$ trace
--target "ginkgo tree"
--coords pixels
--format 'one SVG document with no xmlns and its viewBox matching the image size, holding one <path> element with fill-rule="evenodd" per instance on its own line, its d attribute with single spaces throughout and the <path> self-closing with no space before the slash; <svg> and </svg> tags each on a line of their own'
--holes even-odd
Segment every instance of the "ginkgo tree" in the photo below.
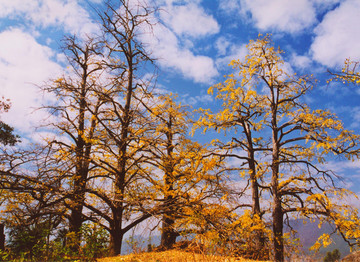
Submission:
<svg viewBox="0 0 360 262">
<path fill-rule="evenodd" d="M 267 144 L 260 135 L 260 132 L 263 128 L 263 121 L 261 117 L 265 114 L 265 96 L 257 93 L 248 79 L 244 79 L 240 80 L 232 74 L 225 81 L 209 88 L 208 92 L 213 95 L 216 89 L 216 99 L 222 100 L 222 105 L 219 111 L 214 113 L 209 110 L 200 109 L 201 116 L 194 126 L 197 128 L 204 128 L 204 133 L 209 129 L 215 129 L 218 133 L 223 132 L 232 137 L 229 141 L 225 141 L 217 139 L 212 142 L 213 146 L 220 149 L 216 154 L 228 159 L 234 158 L 241 162 L 240 166 L 234 168 L 244 177 L 248 176 L 251 194 L 251 203 L 244 203 L 240 206 L 244 208 L 251 208 L 251 216 L 255 221 L 260 220 L 263 214 L 261 207 L 259 179 L 261 179 L 264 172 L 264 167 L 257 159 L 258 154 L 268 149 Z M 265 239 L 263 232 L 254 231 L 254 236 L 255 242 L 253 251 L 247 251 L 257 253 L 264 251 Z"/>
<path fill-rule="evenodd" d="M 186 230 L 191 222 L 191 217 L 194 213 L 196 209 L 203 205 L 205 201 L 213 197 L 221 191 L 220 184 L 221 176 L 218 168 L 222 162 L 218 156 L 211 155 L 209 150 L 203 145 L 190 139 L 189 132 L 191 125 L 190 112 L 188 108 L 177 102 L 175 96 L 168 94 L 169 95 L 154 96 L 154 105 L 149 109 L 152 121 L 148 122 L 151 130 L 149 140 L 149 146 L 147 150 L 147 161 L 151 166 L 155 168 L 148 180 L 154 187 L 154 192 L 156 192 L 155 200 L 159 203 L 158 213 L 162 215 L 161 244 L 162 248 L 167 249 L 172 248 L 176 241 L 177 236 L 181 234 L 184 236 Z"/>
<path fill-rule="evenodd" d="M 54 180 L 62 179 L 63 189 L 70 185 L 70 190 L 63 190 L 58 192 L 64 199 L 68 199 L 64 203 L 68 206 L 70 213 L 68 217 L 69 221 L 69 231 L 77 236 L 77 243 L 74 247 L 79 247 L 81 239 L 80 233 L 80 229 L 85 219 L 83 215 L 83 211 L 85 198 L 85 189 L 91 168 L 91 156 L 93 153 L 94 135 L 98 123 L 96 116 L 103 103 L 102 99 L 98 95 L 101 88 L 99 82 L 100 76 L 104 70 L 101 64 L 100 43 L 94 39 L 90 38 L 82 42 L 74 37 L 67 37 L 64 42 L 64 52 L 69 62 L 71 70 L 69 74 L 54 80 L 43 88 L 44 91 L 55 96 L 57 100 L 56 104 L 47 105 L 46 109 L 55 116 L 53 121 L 50 125 L 51 131 L 58 134 L 57 139 L 47 139 L 51 152 L 47 161 L 49 170 L 53 167 L 55 177 Z"/>
<path fill-rule="evenodd" d="M 344 128 L 340 120 L 331 112 L 324 110 L 311 110 L 309 106 L 305 104 L 303 98 L 312 87 L 315 81 L 311 76 L 300 76 L 288 73 L 281 55 L 282 51 L 273 47 L 269 35 L 248 43 L 248 53 L 244 61 L 236 60 L 232 61 L 231 65 L 236 72 L 228 76 L 225 82 L 211 88 L 210 93 L 217 90 L 217 98 L 223 100 L 222 110 L 217 113 L 205 111 L 199 125 L 208 128 L 240 131 L 244 133 L 234 137 L 225 146 L 230 149 L 239 148 L 244 151 L 241 158 L 248 169 L 247 175 L 252 184 L 256 183 L 255 178 L 261 180 L 261 188 L 265 190 L 262 195 L 270 200 L 269 214 L 263 217 L 269 218 L 272 226 L 273 256 L 274 261 L 284 261 L 284 223 L 290 221 L 291 214 L 296 218 L 318 218 L 321 223 L 325 221 L 332 223 L 343 236 L 353 240 L 353 244 L 359 244 L 355 237 L 359 232 L 357 211 L 339 200 L 349 192 L 336 186 L 336 177 L 333 172 L 326 169 L 324 165 L 332 155 L 352 159 L 358 157 L 358 143 L 359 137 Z M 318 243 L 326 244 L 329 236 L 325 235 L 319 239 Z M 252 160 L 256 165 L 255 170 L 251 164 Z M 251 152 L 257 152 L 252 157 Z"/>
<path fill-rule="evenodd" d="M 16 199 L 7 205 L 8 221 L 14 216 L 24 219 L 22 225 L 27 221 L 38 221 L 50 217 L 62 217 L 61 222 L 64 223 L 64 217 L 68 222 L 69 231 L 75 236 L 72 250 L 77 253 L 81 242 L 80 228 L 85 219 L 83 215 L 86 185 L 91 167 L 90 162 L 92 151 L 93 137 L 97 122 L 92 112 L 96 113 L 100 106 L 101 102 L 95 91 L 99 87 L 98 82 L 99 74 L 103 71 L 98 58 L 99 54 L 98 49 L 100 44 L 90 37 L 82 42 L 75 37 L 69 37 L 64 40 L 63 50 L 69 62 L 68 74 L 50 81 L 42 87 L 43 91 L 56 98 L 56 103 L 50 104 L 43 107 L 53 116 L 48 118 L 54 120 L 43 125 L 48 133 L 53 134 L 45 139 L 41 145 L 18 149 L 10 153 L 5 151 L 1 156 L 7 159 L 6 174 L 1 181 L 3 189 L 16 194 Z M 24 207 L 22 199 L 27 199 L 30 204 L 26 208 L 26 212 L 21 211 L 20 207 Z M 30 212 L 30 207 L 37 207 L 41 206 L 41 212 Z"/>
<path fill-rule="evenodd" d="M 122 242 L 125 233 L 152 215 L 152 206 L 148 198 L 149 190 L 147 185 L 143 181 L 141 175 L 144 171 L 142 163 L 144 159 L 142 152 L 147 145 L 143 139 L 147 129 L 147 110 L 143 104 L 146 100 L 149 92 L 148 83 L 143 77 L 147 63 L 151 64 L 152 60 L 139 37 L 142 27 L 150 23 L 150 14 L 154 11 L 144 3 L 134 4 L 127 0 L 115 2 L 109 1 L 106 5 L 107 10 L 100 14 L 103 35 L 102 40 L 105 46 L 103 52 L 104 57 L 103 65 L 107 70 L 106 86 L 98 93 L 105 105 L 95 118 L 99 126 L 96 135 L 96 157 L 92 158 L 92 163 L 95 168 L 92 177 L 93 182 L 87 188 L 87 201 L 85 205 L 91 212 L 88 218 L 98 222 L 110 232 L 110 254 L 117 255 L 121 253 Z"/>
</svg>

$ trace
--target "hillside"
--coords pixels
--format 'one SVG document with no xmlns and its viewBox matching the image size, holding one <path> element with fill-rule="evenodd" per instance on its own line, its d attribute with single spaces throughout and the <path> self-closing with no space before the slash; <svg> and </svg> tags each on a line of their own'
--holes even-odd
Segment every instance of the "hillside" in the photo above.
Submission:
<svg viewBox="0 0 360 262">
<path fill-rule="evenodd" d="M 136 254 L 132 254 L 120 256 L 103 258 L 96 260 L 99 262 L 226 262 L 245 262 L 256 261 L 253 260 L 238 258 L 211 255 L 199 254 L 192 252 L 188 252 L 177 250 L 169 250 L 171 251 L 157 252 L 148 252 Z"/>
</svg>

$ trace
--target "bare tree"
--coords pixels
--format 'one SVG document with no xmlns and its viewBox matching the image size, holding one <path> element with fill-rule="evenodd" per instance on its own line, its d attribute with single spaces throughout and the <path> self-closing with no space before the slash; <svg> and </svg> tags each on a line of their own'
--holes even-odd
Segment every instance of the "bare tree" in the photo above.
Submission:
<svg viewBox="0 0 360 262">
<path fill-rule="evenodd" d="M 107 107 L 96 118 L 102 130 L 99 134 L 99 151 L 103 152 L 103 158 L 94 159 L 93 164 L 106 173 L 111 182 L 106 182 L 113 190 L 113 194 L 105 193 L 98 189 L 91 190 L 88 192 L 106 206 L 105 210 L 88 206 L 94 213 L 108 223 L 107 227 L 110 233 L 110 252 L 115 255 L 120 254 L 123 237 L 127 231 L 152 215 L 150 211 L 146 210 L 146 192 L 136 191 L 135 187 L 141 184 L 138 178 L 141 167 L 142 158 L 141 151 L 145 145 L 141 141 L 147 121 L 146 116 L 146 109 L 143 105 L 149 91 L 147 85 L 142 77 L 147 63 L 153 63 L 139 38 L 144 26 L 149 24 L 151 9 L 138 3 L 122 0 L 115 6 L 108 2 L 106 11 L 99 14 L 102 21 L 104 50 L 106 56 L 104 62 L 109 74 L 109 85 L 105 91 L 100 94 Z M 140 217 L 134 218 L 138 210 Z M 124 226 L 125 221 L 130 221 Z"/>
<path fill-rule="evenodd" d="M 70 210 L 69 221 L 70 232 L 74 232 L 78 237 L 78 246 L 80 246 L 80 229 L 84 220 L 83 211 L 86 185 L 91 169 L 91 159 L 93 152 L 92 148 L 95 140 L 94 134 L 98 124 L 97 115 L 103 103 L 101 97 L 97 94 L 101 88 L 100 83 L 101 75 L 104 71 L 101 62 L 100 43 L 91 38 L 82 42 L 73 37 L 69 37 L 65 39 L 64 50 L 71 68 L 71 72 L 68 76 L 64 76 L 54 80 L 43 88 L 44 91 L 50 93 L 56 97 L 57 101 L 56 105 L 48 105 L 44 107 L 54 115 L 54 121 L 51 125 L 52 130 L 58 137 L 49 141 L 52 161 L 49 160 L 49 167 L 53 167 L 52 173 L 62 180 L 63 185 L 67 184 L 70 188 L 68 192 L 58 192 L 67 197 L 72 202 L 67 204 Z"/>
</svg>

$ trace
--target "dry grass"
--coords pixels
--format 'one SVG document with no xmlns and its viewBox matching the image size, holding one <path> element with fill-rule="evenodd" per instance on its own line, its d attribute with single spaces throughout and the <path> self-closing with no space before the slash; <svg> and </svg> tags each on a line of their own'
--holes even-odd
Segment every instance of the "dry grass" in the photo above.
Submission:
<svg viewBox="0 0 360 262">
<path fill-rule="evenodd" d="M 217 256 L 213 255 L 197 254 L 192 252 L 188 252 L 177 250 L 169 250 L 171 251 L 157 252 L 153 252 L 134 254 L 127 255 L 114 257 L 110 257 L 99 259 L 98 258 L 98 262 L 249 262 L 255 260 L 244 259 L 231 257 Z"/>
</svg>

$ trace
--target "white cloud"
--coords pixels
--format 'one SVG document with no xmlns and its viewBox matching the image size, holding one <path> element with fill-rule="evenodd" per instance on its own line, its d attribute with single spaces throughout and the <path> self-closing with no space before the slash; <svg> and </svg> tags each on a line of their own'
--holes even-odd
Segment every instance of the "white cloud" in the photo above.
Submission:
<svg viewBox="0 0 360 262">
<path fill-rule="evenodd" d="M 244 45 L 231 45 L 226 49 L 228 49 L 227 54 L 226 56 L 222 56 L 216 59 L 216 63 L 218 67 L 218 68 L 222 68 L 227 67 L 232 60 L 244 60 L 246 55 L 248 54 L 248 50 L 245 43 Z"/>
<path fill-rule="evenodd" d="M 226 38 L 222 36 L 218 38 L 215 43 L 215 47 L 217 50 L 219 55 L 226 55 L 227 51 L 231 44 L 231 42 Z"/>
<path fill-rule="evenodd" d="M 56 54 L 49 48 L 38 44 L 32 36 L 18 29 L 12 29 L 0 33 L 0 41 L 1 45 L 0 54 L 0 78 L 1 94 L 10 99 L 12 104 L 10 111 L 1 116 L 4 121 L 18 129 L 22 132 L 31 132 L 30 128 L 34 126 L 39 125 L 39 121 L 46 116 L 45 112 L 38 111 L 33 113 L 34 109 L 40 106 L 43 101 L 42 95 L 39 90 L 35 85 L 42 85 L 48 79 L 61 72 L 61 67 L 51 60 Z"/>
<path fill-rule="evenodd" d="M 157 63 L 164 69 L 171 69 L 177 71 L 186 78 L 191 79 L 195 82 L 200 83 L 210 83 L 218 73 L 212 58 L 202 55 L 196 55 L 188 48 L 181 46 L 180 41 L 174 32 L 162 24 L 158 23 L 151 28 L 152 32 L 143 34 L 143 39 L 145 43 L 149 44 L 149 50 L 156 59 Z"/>
<path fill-rule="evenodd" d="M 312 61 L 308 56 L 302 55 L 298 55 L 294 53 L 293 53 L 291 57 L 291 64 L 300 69 L 304 69 L 309 67 L 311 65 Z"/>
<path fill-rule="evenodd" d="M 331 8 L 341 0 L 275 0 L 270 1 L 266 0 L 221 0 L 219 6 L 222 10 L 229 14 L 234 14 L 234 11 L 247 21 L 252 20 L 257 28 L 265 31 L 270 30 L 275 30 L 290 33 L 297 33 L 318 23 L 316 15 L 325 12 Z"/>
<path fill-rule="evenodd" d="M 220 0 L 219 3 L 219 8 L 227 13 L 230 13 L 235 11 L 238 12 L 241 10 L 241 0 Z"/>
<path fill-rule="evenodd" d="M 30 1 L 16 0 L 0 0 L 0 18 L 4 18 L 8 17 L 13 18 L 20 17 L 33 23 L 33 25 L 43 27 L 45 28 L 51 26 L 56 27 L 61 26 L 64 30 L 66 32 L 73 34 L 81 35 L 90 34 L 98 30 L 97 26 L 93 23 L 92 23 L 88 13 L 76 0 L 34 0 Z"/>
<path fill-rule="evenodd" d="M 244 9 L 251 13 L 257 27 L 263 30 L 275 29 L 278 30 L 292 33 L 297 32 L 312 25 L 316 22 L 316 13 L 313 4 L 308 0 L 299 0 L 295 1 L 283 0 L 274 0 L 270 1 L 266 0 L 242 0 L 241 2 Z"/>
<path fill-rule="evenodd" d="M 0 0 L 0 17 L 5 17 L 9 16 L 12 18 L 23 13 L 27 12 L 31 10 L 35 10 L 35 9 L 38 5 L 37 1 L 32 1 L 14 0 L 10 1 L 6 0 Z"/>
<path fill-rule="evenodd" d="M 205 104 L 212 103 L 214 101 L 213 96 L 206 94 L 201 94 L 203 95 L 195 96 L 191 96 L 191 97 L 187 95 L 182 99 L 182 103 L 184 104 L 188 104 L 193 106 L 199 103 Z"/>
<path fill-rule="evenodd" d="M 184 35 L 197 38 L 218 33 L 220 29 L 220 27 L 215 19 L 210 15 L 205 13 L 202 7 L 192 2 L 185 5 L 168 5 L 165 11 L 161 13 L 161 17 L 168 26 L 178 35 Z"/>
<path fill-rule="evenodd" d="M 311 46 L 311 50 L 314 61 L 315 60 L 326 66 L 330 67 L 342 65 L 345 59 L 349 57 L 354 60 L 360 60 L 360 50 L 359 46 L 360 38 L 360 15 L 359 17 L 360 9 L 360 1 L 356 0 L 348 0 L 341 3 L 339 7 L 327 13 L 322 22 L 316 27 L 315 32 L 316 36 Z"/>
<path fill-rule="evenodd" d="M 349 107 L 347 112 L 350 116 L 352 119 L 350 127 L 351 129 L 355 129 L 359 128 L 360 124 L 360 107 L 358 106 L 352 106 L 354 107 Z M 358 162 L 357 162 L 358 164 L 360 163 Z"/>
<path fill-rule="evenodd" d="M 159 6 L 160 14 L 155 14 L 163 18 L 162 22 L 158 22 L 157 18 L 153 17 L 149 19 L 153 21 L 152 26 L 143 25 L 141 36 L 141 40 L 146 44 L 148 52 L 156 59 L 156 63 L 165 71 L 173 71 L 185 78 L 190 79 L 197 83 L 211 83 L 218 74 L 214 61 L 210 56 L 202 55 L 197 48 L 196 53 L 191 50 L 195 47 L 193 40 L 203 38 L 219 30 L 216 22 L 211 16 L 207 15 L 203 9 L 199 5 L 199 1 L 194 1 L 160 0 L 155 2 Z M 203 21 L 210 22 L 210 25 L 196 24 L 195 21 Z M 197 10 L 191 10 L 192 6 Z M 197 17 L 199 14 L 201 18 Z M 190 24 L 186 24 L 190 21 Z"/>
</svg>

